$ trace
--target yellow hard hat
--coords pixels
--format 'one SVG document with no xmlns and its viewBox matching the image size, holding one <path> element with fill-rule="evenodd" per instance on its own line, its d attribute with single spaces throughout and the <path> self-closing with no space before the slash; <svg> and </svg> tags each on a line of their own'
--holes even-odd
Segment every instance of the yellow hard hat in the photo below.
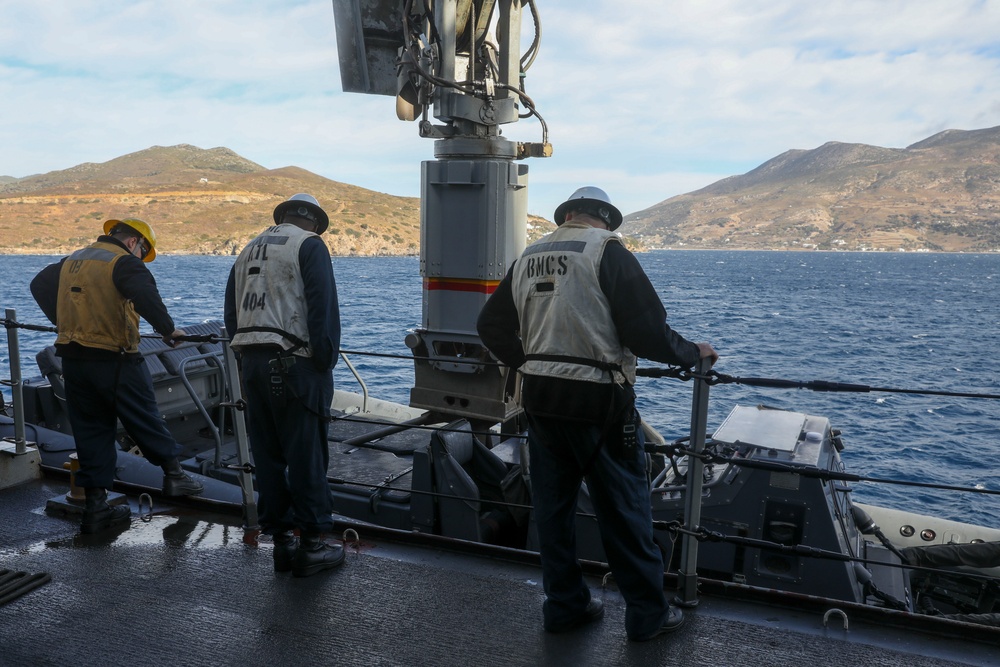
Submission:
<svg viewBox="0 0 1000 667">
<path fill-rule="evenodd" d="M 155 234 L 150 226 L 146 223 L 138 219 L 130 218 L 120 220 L 107 220 L 104 224 L 104 234 L 110 234 L 112 229 L 119 224 L 123 224 L 139 232 L 146 241 L 149 248 L 149 251 L 142 261 L 147 263 L 154 261 L 156 254 L 156 239 Z"/>
</svg>

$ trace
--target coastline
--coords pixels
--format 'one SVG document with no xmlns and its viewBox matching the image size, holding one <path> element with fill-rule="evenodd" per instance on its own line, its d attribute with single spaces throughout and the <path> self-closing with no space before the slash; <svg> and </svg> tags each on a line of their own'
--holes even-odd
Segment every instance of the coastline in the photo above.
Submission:
<svg viewBox="0 0 1000 667">
<path fill-rule="evenodd" d="M 910 250 L 901 248 L 892 250 L 880 248 L 845 249 L 791 248 L 724 248 L 702 247 L 647 247 L 639 248 L 629 247 L 632 254 L 642 254 L 661 251 L 678 252 L 737 252 L 846 254 L 855 253 L 967 255 L 990 255 L 1000 253 L 1000 249 L 971 251 L 955 250 L 936 250 L 922 249 Z M 0 247 L 0 256 L 64 256 L 79 248 L 75 246 L 71 248 L 57 248 L 44 250 Z M 199 252 L 174 252 L 158 250 L 158 256 L 197 257 L 237 257 L 239 253 Z M 386 253 L 364 254 L 360 253 L 340 254 L 331 252 L 331 258 L 419 257 L 420 253 Z"/>
</svg>

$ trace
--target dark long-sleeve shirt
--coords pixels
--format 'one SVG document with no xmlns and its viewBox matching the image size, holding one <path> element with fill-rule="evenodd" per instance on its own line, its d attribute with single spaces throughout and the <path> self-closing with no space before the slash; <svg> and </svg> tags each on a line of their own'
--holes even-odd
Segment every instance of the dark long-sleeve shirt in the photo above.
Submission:
<svg viewBox="0 0 1000 667">
<path fill-rule="evenodd" d="M 620 341 L 638 357 L 689 368 L 697 363 L 700 354 L 697 345 L 671 329 L 666 322 L 666 312 L 656 292 L 635 256 L 618 242 L 607 243 L 600 265 L 599 283 L 610 304 L 611 313 Z M 525 376 L 523 382 L 523 402 L 526 410 L 536 414 L 597 422 L 603 421 L 610 399 L 610 385 L 539 376 Z M 482 342 L 504 364 L 516 369 L 524 363 L 524 352 L 519 334 L 520 324 L 512 290 L 512 267 L 480 312 L 477 327 Z"/>
<path fill-rule="evenodd" d="M 324 370 L 334 367 L 338 359 L 341 340 L 341 326 L 337 290 L 328 249 L 320 237 L 312 237 L 305 240 L 299 248 L 298 260 L 303 281 L 307 312 L 307 326 L 313 362 L 319 370 Z M 224 321 L 228 333 L 231 337 L 237 331 L 237 307 L 235 293 L 235 264 L 227 281 L 224 309 Z"/>
</svg>

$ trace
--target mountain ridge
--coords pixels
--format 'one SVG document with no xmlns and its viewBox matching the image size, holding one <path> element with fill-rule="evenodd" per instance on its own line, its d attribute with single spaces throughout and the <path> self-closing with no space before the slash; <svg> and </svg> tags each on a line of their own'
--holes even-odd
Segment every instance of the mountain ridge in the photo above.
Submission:
<svg viewBox="0 0 1000 667">
<path fill-rule="evenodd" d="M 309 192 L 319 199 L 335 223 L 324 237 L 332 253 L 340 255 L 396 255 L 417 254 L 419 239 L 419 200 L 380 193 L 325 178 L 294 165 L 270 170 L 223 147 L 203 149 L 187 144 L 168 147 L 155 146 L 101 163 L 85 163 L 66 169 L 0 183 L 0 252 L 64 253 L 90 241 L 100 233 L 100 223 L 107 218 L 138 217 L 148 221 L 157 233 L 158 246 L 168 253 L 189 254 L 235 254 L 269 223 L 274 207 L 295 192 Z"/>
<path fill-rule="evenodd" d="M 778 155 L 745 174 L 725 178 L 696 191 L 671 198 L 626 217 L 630 233 L 651 247 L 770 249 L 793 248 L 867 250 L 997 251 L 1000 247 L 1000 126 L 978 130 L 945 130 L 902 149 L 834 142 L 809 150 L 793 149 Z"/>
<path fill-rule="evenodd" d="M 766 249 L 990 251 L 1000 250 L 1000 127 L 973 130 L 944 130 L 902 149 L 832 141 L 810 150 L 790 149 L 744 174 L 727 177 L 696 191 L 671 198 L 625 217 L 627 240 L 631 247 Z M 83 163 L 67 169 L 19 178 L 0 176 L 0 253 L 62 254 L 94 240 L 104 219 L 133 216 L 147 220 L 157 230 L 159 247 L 167 254 L 235 254 L 270 222 L 273 208 L 294 192 L 309 192 L 318 198 L 332 219 L 325 241 L 334 255 L 416 255 L 420 248 L 420 199 L 395 196 L 328 179 L 293 165 L 270 170 L 223 147 L 204 149 L 186 143 L 173 146 L 155 146 L 99 163 Z M 552 222 L 529 215 L 529 241 L 552 229 Z"/>
</svg>

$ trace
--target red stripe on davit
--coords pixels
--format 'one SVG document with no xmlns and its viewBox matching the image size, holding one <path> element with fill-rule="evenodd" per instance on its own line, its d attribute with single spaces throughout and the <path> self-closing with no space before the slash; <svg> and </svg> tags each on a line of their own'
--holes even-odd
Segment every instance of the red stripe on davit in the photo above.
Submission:
<svg viewBox="0 0 1000 667">
<path fill-rule="evenodd" d="M 432 278 L 428 278 L 423 281 L 424 290 L 428 291 L 437 290 L 442 290 L 466 292 L 476 292 L 490 295 L 495 291 L 500 281 L 489 280 L 454 279 Z"/>
</svg>

